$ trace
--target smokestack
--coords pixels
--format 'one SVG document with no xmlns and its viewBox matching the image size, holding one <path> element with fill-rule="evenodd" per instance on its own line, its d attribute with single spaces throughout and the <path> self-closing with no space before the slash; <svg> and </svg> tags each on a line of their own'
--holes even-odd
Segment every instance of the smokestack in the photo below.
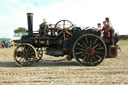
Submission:
<svg viewBox="0 0 128 85">
<path fill-rule="evenodd" d="M 28 35 L 31 36 L 33 35 L 33 13 L 27 13 L 28 26 Z"/>
</svg>

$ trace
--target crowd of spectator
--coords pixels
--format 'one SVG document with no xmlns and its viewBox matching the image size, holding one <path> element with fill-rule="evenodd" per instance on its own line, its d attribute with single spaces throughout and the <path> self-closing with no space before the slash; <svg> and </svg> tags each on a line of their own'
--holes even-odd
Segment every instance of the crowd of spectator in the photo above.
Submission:
<svg viewBox="0 0 128 85">
<path fill-rule="evenodd" d="M 0 44 L 0 48 L 11 48 L 13 46 L 17 46 L 19 44 L 17 43 L 12 42 L 14 41 L 9 41 L 5 40 L 7 41 L 1 41 Z"/>
</svg>

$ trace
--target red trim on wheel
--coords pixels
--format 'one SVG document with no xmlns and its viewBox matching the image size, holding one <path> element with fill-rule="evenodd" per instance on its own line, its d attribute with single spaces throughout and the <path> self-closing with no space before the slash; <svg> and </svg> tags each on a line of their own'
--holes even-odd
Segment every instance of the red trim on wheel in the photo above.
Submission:
<svg viewBox="0 0 128 85">
<path fill-rule="evenodd" d="M 87 47 L 85 50 L 85 54 L 90 55 L 96 54 L 95 53 L 95 49 L 91 47 Z M 91 51 L 91 52 L 87 52 L 90 51 Z M 94 52 L 92 52 L 92 51 L 93 51 Z"/>
</svg>

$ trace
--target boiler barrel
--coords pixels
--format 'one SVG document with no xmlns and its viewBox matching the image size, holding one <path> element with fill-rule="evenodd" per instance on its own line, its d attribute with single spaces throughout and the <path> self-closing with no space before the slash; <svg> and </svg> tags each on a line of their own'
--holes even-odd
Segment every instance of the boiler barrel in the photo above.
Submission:
<svg viewBox="0 0 128 85">
<path fill-rule="evenodd" d="M 33 35 L 33 13 L 27 13 L 27 17 L 28 25 L 28 35 L 31 36 Z"/>
</svg>

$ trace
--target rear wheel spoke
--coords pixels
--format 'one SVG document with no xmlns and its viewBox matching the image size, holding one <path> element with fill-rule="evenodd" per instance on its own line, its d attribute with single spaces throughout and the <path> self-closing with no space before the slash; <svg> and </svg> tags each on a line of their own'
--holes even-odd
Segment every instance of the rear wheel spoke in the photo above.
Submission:
<svg viewBox="0 0 128 85">
<path fill-rule="evenodd" d="M 104 54 L 104 52 L 98 51 L 94 52 L 97 54 Z"/>
<path fill-rule="evenodd" d="M 87 57 L 86 62 L 89 63 L 89 55 L 87 55 Z"/>
<path fill-rule="evenodd" d="M 94 49 L 98 47 L 100 45 L 96 44 L 98 45 L 93 46 Z"/>
<path fill-rule="evenodd" d="M 86 39 L 87 44 L 89 44 L 87 36 L 85 39 Z"/>
<path fill-rule="evenodd" d="M 102 57 L 96 54 L 96 56 L 97 58 L 102 59 Z"/>
<path fill-rule="evenodd" d="M 105 48 L 103 47 L 99 47 L 101 48 L 96 48 L 96 50 L 103 50 Z"/>
<path fill-rule="evenodd" d="M 83 42 L 83 38 L 81 41 L 83 45 L 87 48 L 88 47 L 85 42 L 84 40 Z"/>
<path fill-rule="evenodd" d="M 76 49 L 81 51 L 85 51 L 85 49 L 81 48 L 76 48 Z"/>
<path fill-rule="evenodd" d="M 81 57 L 85 57 L 85 53 L 83 53 L 80 57 L 83 58 Z"/>
<path fill-rule="evenodd" d="M 79 52 L 74 53 L 77 55 L 82 54 L 84 53 L 81 51 Z"/>
<path fill-rule="evenodd" d="M 92 57 L 95 63 L 97 60 L 96 58 L 93 54 Z"/>
<path fill-rule="evenodd" d="M 93 67 L 93 65 L 94 63 L 92 57 L 90 55 L 90 62 Z"/>
<path fill-rule="evenodd" d="M 93 43 L 92 46 L 96 45 L 96 43 L 98 39 L 96 38 Z"/>
<path fill-rule="evenodd" d="M 85 48 L 83 45 L 78 42 L 77 45 L 83 48 Z"/>
<path fill-rule="evenodd" d="M 90 39 L 90 48 L 92 45 L 92 36 Z"/>
<path fill-rule="evenodd" d="M 83 59 L 83 62 L 85 62 L 87 57 L 86 55 Z"/>
</svg>

